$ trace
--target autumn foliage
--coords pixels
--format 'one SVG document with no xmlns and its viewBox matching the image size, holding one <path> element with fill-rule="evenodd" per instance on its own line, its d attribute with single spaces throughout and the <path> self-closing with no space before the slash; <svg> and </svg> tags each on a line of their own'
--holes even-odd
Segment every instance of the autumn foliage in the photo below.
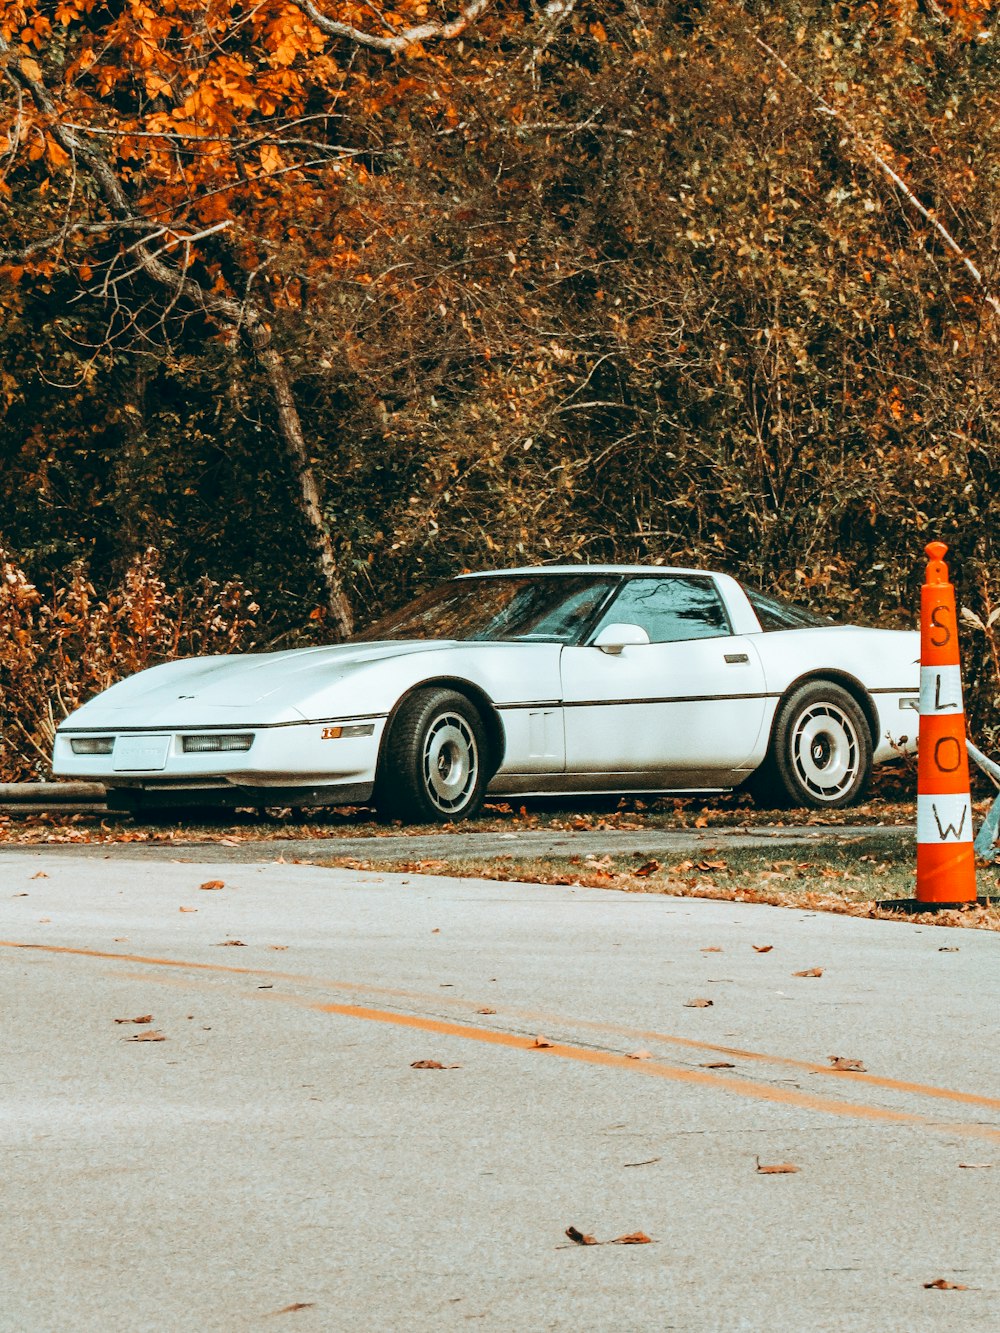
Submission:
<svg viewBox="0 0 1000 1333">
<path fill-rule="evenodd" d="M 0 0 L 0 396 L 6 492 L 0 497 L 0 535 L 35 584 L 69 586 L 81 557 L 100 602 L 150 544 L 160 550 L 170 594 L 235 576 L 258 593 L 267 636 L 339 633 L 338 606 L 362 621 L 431 579 L 465 568 L 547 560 L 648 559 L 723 568 L 834 614 L 912 625 L 924 543 L 933 535 L 949 542 L 960 599 L 971 609 L 965 666 L 974 734 L 989 739 L 1000 705 L 989 619 L 997 593 L 996 394 L 1000 274 L 1000 24 L 988 0 L 697 5 L 627 0 L 503 0 L 468 5 L 402 0 L 389 11 L 331 0 L 96 5 L 95 0 Z"/>
</svg>

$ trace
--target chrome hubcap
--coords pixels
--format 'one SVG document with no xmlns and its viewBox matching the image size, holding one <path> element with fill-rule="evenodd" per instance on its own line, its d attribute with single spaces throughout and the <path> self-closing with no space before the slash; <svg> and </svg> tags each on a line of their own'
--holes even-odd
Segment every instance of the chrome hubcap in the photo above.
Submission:
<svg viewBox="0 0 1000 1333">
<path fill-rule="evenodd" d="M 475 787 L 478 775 L 479 763 L 478 749 L 475 736 L 465 720 L 457 714 L 447 713 L 435 717 L 428 730 L 423 751 L 422 764 L 426 791 L 433 805 L 443 813 L 455 813 L 463 808 Z"/>
<path fill-rule="evenodd" d="M 853 720 L 839 707 L 831 703 L 816 703 L 801 714 L 796 724 L 793 745 L 793 762 L 800 781 L 817 800 L 832 801 L 842 796 L 851 788 L 859 772 L 860 748 Z"/>
</svg>

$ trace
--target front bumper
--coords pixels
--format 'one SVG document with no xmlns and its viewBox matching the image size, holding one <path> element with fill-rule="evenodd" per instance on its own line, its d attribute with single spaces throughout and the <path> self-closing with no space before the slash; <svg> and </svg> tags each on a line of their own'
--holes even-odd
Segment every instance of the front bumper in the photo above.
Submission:
<svg viewBox="0 0 1000 1333">
<path fill-rule="evenodd" d="M 63 727 L 56 734 L 52 769 L 56 776 L 102 782 L 107 788 L 164 793 L 188 788 L 202 792 L 233 789 L 281 792 L 292 790 L 344 789 L 353 792 L 373 788 L 385 716 L 257 726 L 159 727 L 95 728 Z M 252 737 L 246 750 L 186 752 L 184 739 L 235 733 Z M 73 740 L 91 742 L 100 737 L 112 740 L 109 754 L 74 753 Z M 344 804 L 360 799 L 354 794 L 342 797 Z"/>
</svg>

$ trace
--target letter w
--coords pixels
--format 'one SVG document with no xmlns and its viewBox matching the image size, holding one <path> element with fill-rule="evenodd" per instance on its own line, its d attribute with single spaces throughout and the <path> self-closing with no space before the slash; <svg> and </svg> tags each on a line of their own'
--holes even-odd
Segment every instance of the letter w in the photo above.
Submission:
<svg viewBox="0 0 1000 1333">
<path fill-rule="evenodd" d="M 947 841 L 948 837 L 953 835 L 956 840 L 960 840 L 962 836 L 962 832 L 967 811 L 967 807 L 963 806 L 961 817 L 957 829 L 953 824 L 949 823 L 943 827 L 938 813 L 937 806 L 932 804 L 932 808 L 939 835 L 942 841 Z"/>
</svg>

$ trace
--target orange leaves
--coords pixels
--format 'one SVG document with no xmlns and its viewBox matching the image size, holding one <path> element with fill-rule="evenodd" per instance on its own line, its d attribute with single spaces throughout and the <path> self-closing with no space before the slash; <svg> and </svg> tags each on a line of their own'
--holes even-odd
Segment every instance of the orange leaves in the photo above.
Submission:
<svg viewBox="0 0 1000 1333">
<path fill-rule="evenodd" d="M 761 1163 L 759 1157 L 756 1160 L 756 1174 L 767 1175 L 793 1174 L 799 1172 L 800 1168 L 792 1163 L 782 1163 L 767 1165 Z"/>
</svg>

